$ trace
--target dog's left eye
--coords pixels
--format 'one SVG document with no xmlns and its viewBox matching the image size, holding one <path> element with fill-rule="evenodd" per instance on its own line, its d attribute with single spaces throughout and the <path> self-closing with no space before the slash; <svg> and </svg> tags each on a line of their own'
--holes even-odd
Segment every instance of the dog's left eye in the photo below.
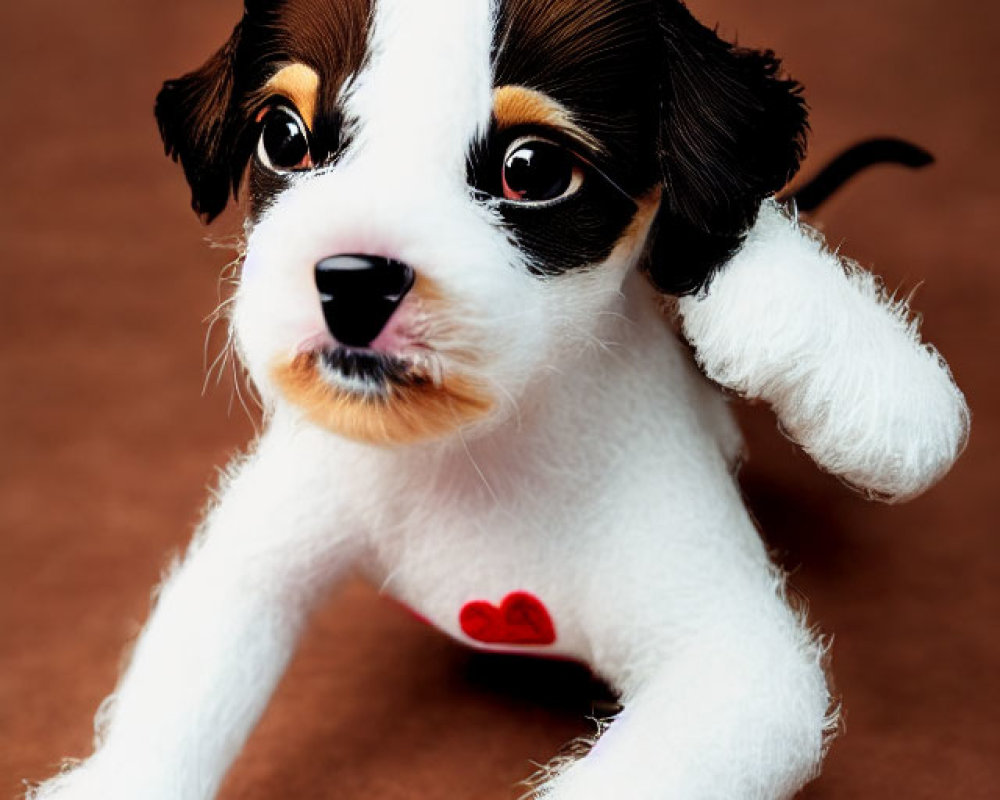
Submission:
<svg viewBox="0 0 1000 800">
<path fill-rule="evenodd" d="M 584 172 L 574 155 L 567 149 L 547 140 L 531 137 L 523 137 L 514 141 L 508 148 L 503 161 L 501 181 L 503 196 L 506 200 L 524 203 L 550 202 L 574 194 L 583 184 Z"/>
<path fill-rule="evenodd" d="M 285 172 L 309 169 L 313 166 L 311 155 L 309 136 L 305 125 L 300 116 L 286 106 L 275 106 L 266 112 L 262 118 L 263 125 L 257 151 L 257 156 L 262 165 L 275 172 Z"/>
</svg>

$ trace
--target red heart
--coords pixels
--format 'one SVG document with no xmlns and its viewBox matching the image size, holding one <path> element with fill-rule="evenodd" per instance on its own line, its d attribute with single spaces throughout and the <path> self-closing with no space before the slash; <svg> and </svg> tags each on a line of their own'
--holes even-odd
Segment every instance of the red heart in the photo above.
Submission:
<svg viewBox="0 0 1000 800">
<path fill-rule="evenodd" d="M 517 592 L 506 596 L 499 608 L 485 601 L 470 602 L 461 609 L 460 620 L 462 631 L 472 639 L 483 643 L 532 646 L 544 646 L 553 644 L 556 640 L 554 625 L 548 611 L 538 598 L 526 592 Z"/>
</svg>

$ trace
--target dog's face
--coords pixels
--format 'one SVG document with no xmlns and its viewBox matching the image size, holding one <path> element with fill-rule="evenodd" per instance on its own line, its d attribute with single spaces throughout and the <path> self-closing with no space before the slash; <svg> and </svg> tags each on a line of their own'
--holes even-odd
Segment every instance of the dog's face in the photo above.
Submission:
<svg viewBox="0 0 1000 800">
<path fill-rule="evenodd" d="M 734 49 L 702 26 L 675 0 L 248 0 L 243 19 L 224 48 L 199 70 L 164 86 L 156 110 L 168 151 L 183 162 L 197 212 L 211 219 L 246 184 L 248 245 L 233 319 L 242 357 L 266 399 L 296 404 L 322 426 L 356 439 L 386 444 L 428 439 L 506 417 L 527 387 L 591 342 L 630 269 L 644 268 L 660 292 L 696 291 L 738 245 L 763 199 L 781 187 L 799 163 L 805 115 L 796 84 L 776 77 L 777 63 L 770 54 Z"/>
</svg>

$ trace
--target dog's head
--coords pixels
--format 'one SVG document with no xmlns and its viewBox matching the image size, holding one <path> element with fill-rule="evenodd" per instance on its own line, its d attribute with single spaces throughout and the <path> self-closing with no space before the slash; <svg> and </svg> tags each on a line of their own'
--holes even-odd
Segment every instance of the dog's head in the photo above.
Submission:
<svg viewBox="0 0 1000 800">
<path fill-rule="evenodd" d="M 644 268 L 657 291 L 680 295 L 698 290 L 737 248 L 765 198 L 779 189 L 799 165 L 806 117 L 797 84 L 778 76 L 778 63 L 771 54 L 735 48 L 704 27 L 676 0 L 249 0 L 230 41 L 200 69 L 164 86 L 156 109 L 167 151 L 183 164 L 198 214 L 213 219 L 246 183 L 248 242 L 234 318 L 241 356 L 267 399 L 290 401 L 327 428 L 367 442 L 398 443 L 439 436 L 475 423 L 503 417 L 529 384 L 571 351 L 593 340 L 598 319 L 611 307 L 629 270 Z"/>
</svg>

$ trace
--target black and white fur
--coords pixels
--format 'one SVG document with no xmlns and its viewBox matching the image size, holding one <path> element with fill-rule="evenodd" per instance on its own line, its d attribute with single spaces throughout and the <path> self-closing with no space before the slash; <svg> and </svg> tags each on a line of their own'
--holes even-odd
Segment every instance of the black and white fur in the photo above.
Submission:
<svg viewBox="0 0 1000 800">
<path fill-rule="evenodd" d="M 774 200 L 800 159 L 806 114 L 796 84 L 781 77 L 774 57 L 726 45 L 674 0 L 251 0 L 232 40 L 202 69 L 166 85 L 157 109 L 168 150 L 182 161 L 200 214 L 215 216 L 249 174 L 246 256 L 232 320 L 241 357 L 266 403 L 266 430 L 234 465 L 182 564 L 168 578 L 113 698 L 100 714 L 96 751 L 79 766 L 28 793 L 35 800 L 208 800 L 264 710 L 313 608 L 342 576 L 356 569 L 449 634 L 475 647 L 580 659 L 616 688 L 624 709 L 586 755 L 555 770 L 537 793 L 548 800 L 787 798 L 817 773 L 835 718 L 823 668 L 824 648 L 794 610 L 744 505 L 734 475 L 742 443 L 722 389 L 772 403 L 782 425 L 822 466 L 870 494 L 893 500 L 919 494 L 947 471 L 966 441 L 969 413 L 944 361 L 922 341 L 905 305 L 888 297 L 875 278 L 826 249 L 820 237 Z M 317 262 L 341 254 L 367 254 L 412 266 L 417 284 L 370 347 L 344 348 L 333 336 L 315 285 Z M 573 153 L 574 182 L 561 198 L 536 204 L 503 198 L 496 182 L 514 135 L 541 137 Z M 458 616 L 471 600 L 499 601 L 519 590 L 541 598 L 554 621 L 555 641 L 543 646 L 485 644 L 467 635 Z M 289 67 L 309 100 L 310 155 L 301 171 L 271 170 L 257 148 L 270 108 L 296 99 L 272 90 Z M 511 130 L 496 110 L 504 86 L 522 90 Z M 549 112 L 526 125 L 522 111 Z"/>
</svg>

